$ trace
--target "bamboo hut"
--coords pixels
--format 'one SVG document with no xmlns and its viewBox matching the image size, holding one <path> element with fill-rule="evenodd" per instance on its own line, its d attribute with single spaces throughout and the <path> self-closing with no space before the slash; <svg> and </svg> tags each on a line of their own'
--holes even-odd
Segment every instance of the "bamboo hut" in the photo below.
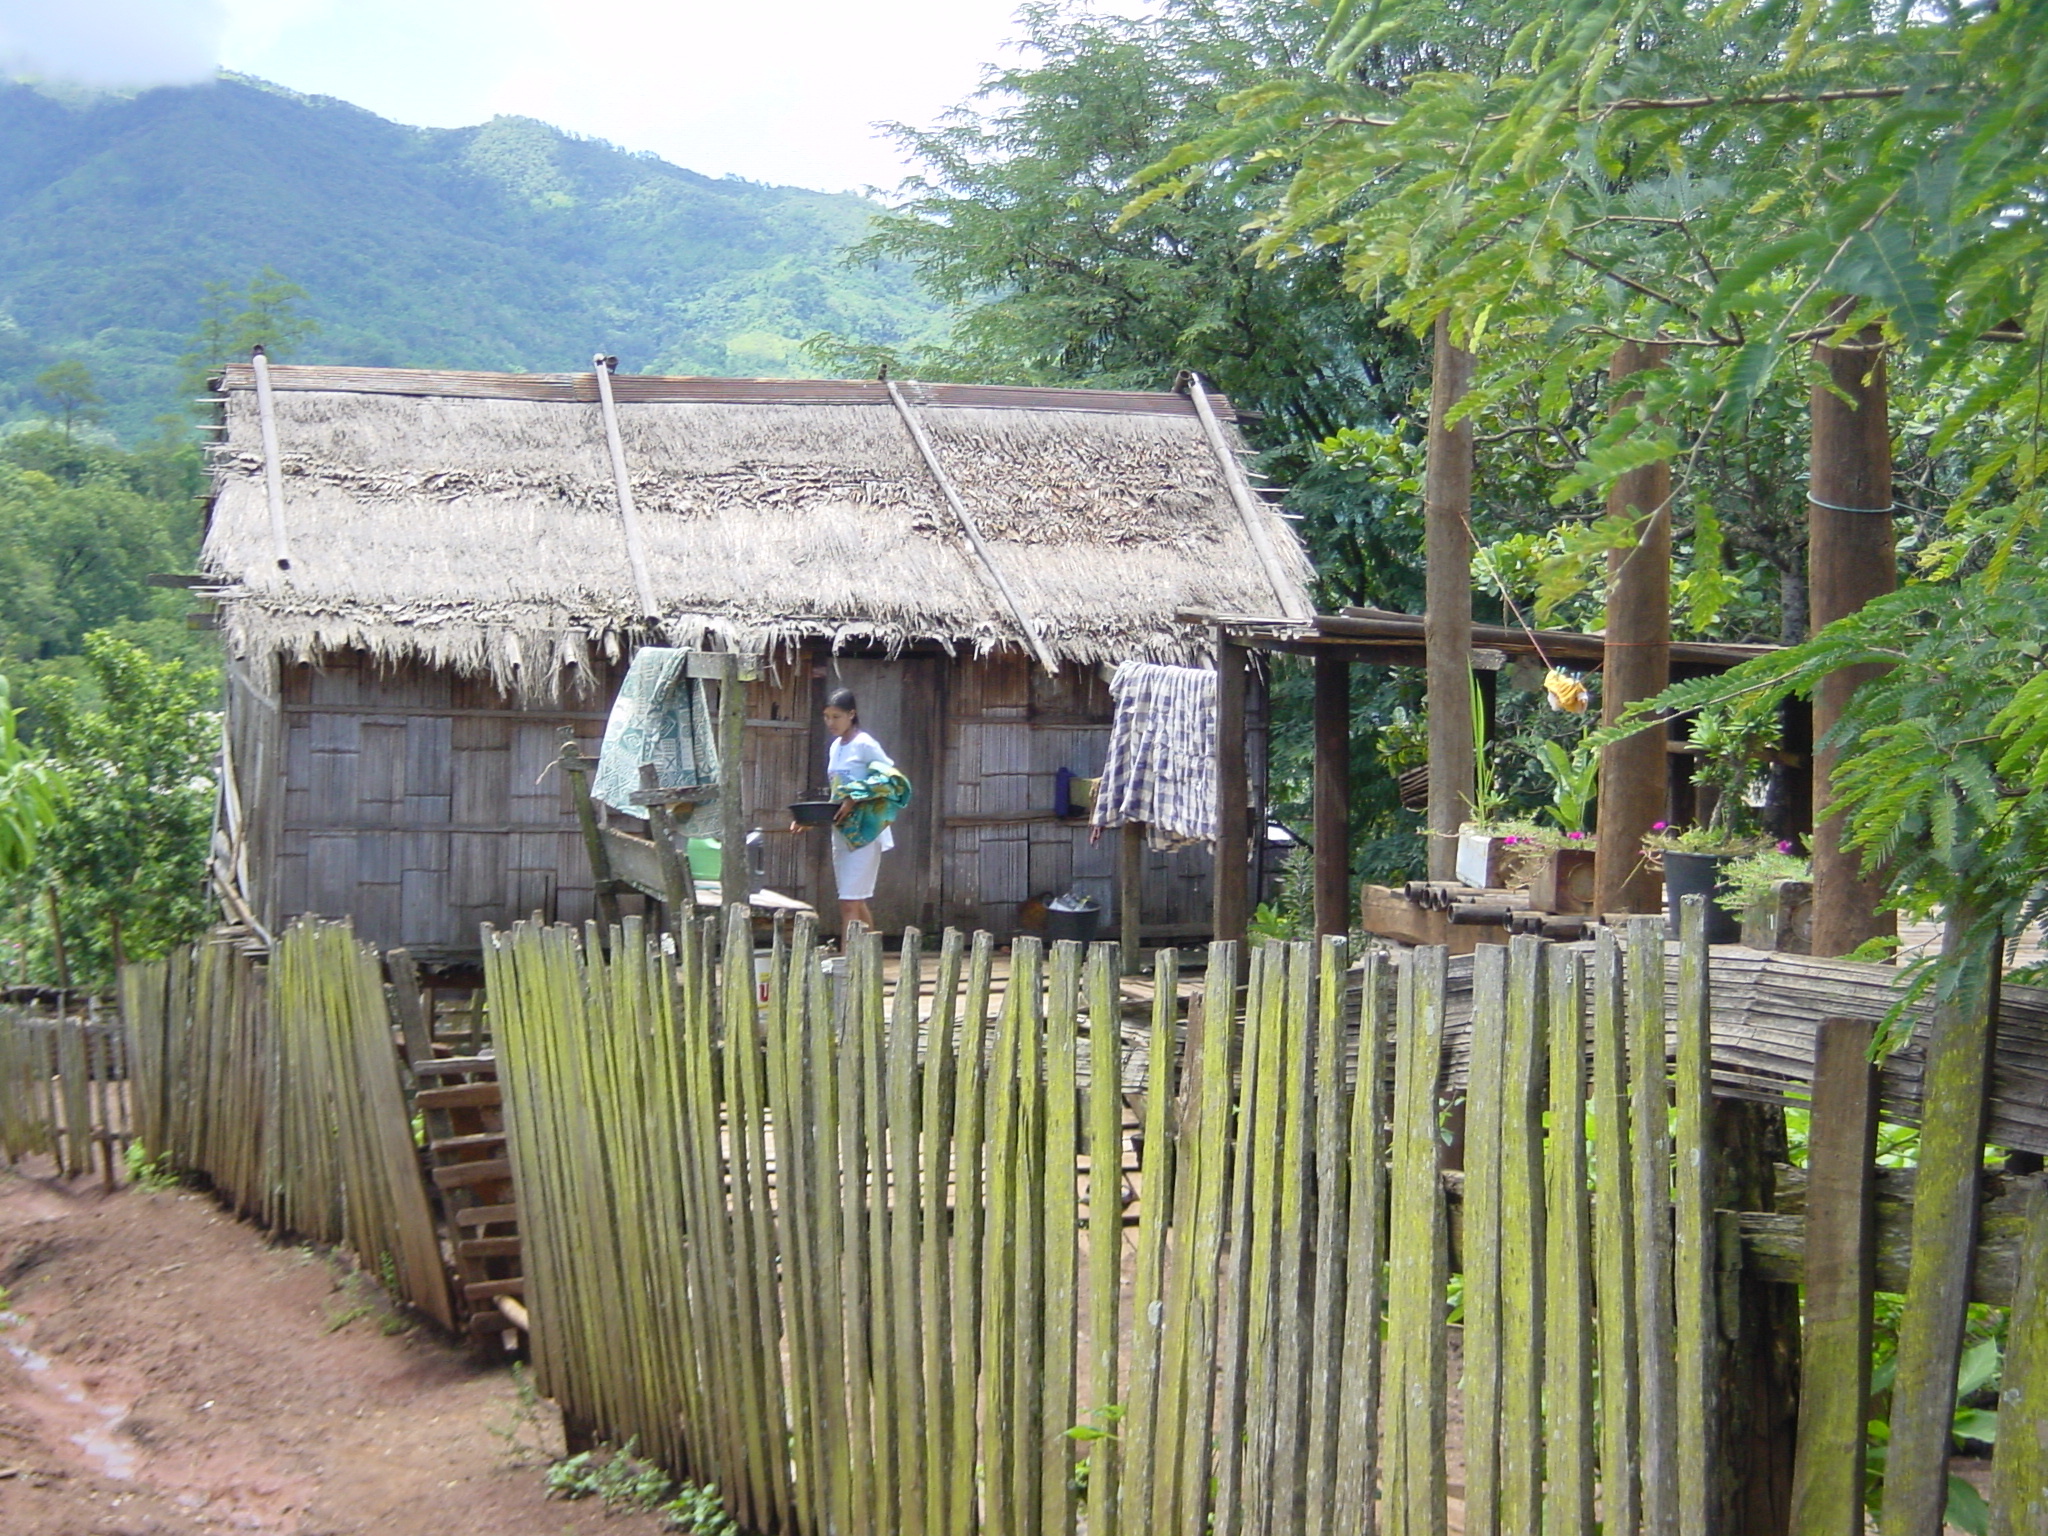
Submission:
<svg viewBox="0 0 2048 1536">
<path fill-rule="evenodd" d="M 215 878 L 226 900 L 271 928 L 301 912 L 353 916 L 366 939 L 448 959 L 475 952 L 479 922 L 589 916 L 592 880 L 562 777 L 549 771 L 565 726 L 593 747 L 633 648 L 652 643 L 757 654 L 741 780 L 747 822 L 768 831 L 764 884 L 830 909 L 824 838 L 786 836 L 784 805 L 821 782 L 825 744 L 816 709 L 826 687 L 854 687 L 867 723 L 920 787 L 873 905 L 881 923 L 964 923 L 1012 932 L 1035 898 L 1077 886 L 1109 903 L 1116 849 L 1054 806 L 1057 771 L 1099 773 L 1110 716 L 1105 670 L 1126 658 L 1204 663 L 1210 641 L 1175 621 L 1180 611 L 1307 613 L 1308 560 L 1286 524 L 1245 481 L 1226 400 L 1202 392 L 1130 393 L 940 385 L 467 373 L 269 365 L 259 358 L 223 373 L 202 576 L 227 648 L 226 766 Z M 1209 855 L 1194 849 L 1148 856 L 1142 901 L 1148 935 L 1194 935 L 1208 929 Z"/>
</svg>

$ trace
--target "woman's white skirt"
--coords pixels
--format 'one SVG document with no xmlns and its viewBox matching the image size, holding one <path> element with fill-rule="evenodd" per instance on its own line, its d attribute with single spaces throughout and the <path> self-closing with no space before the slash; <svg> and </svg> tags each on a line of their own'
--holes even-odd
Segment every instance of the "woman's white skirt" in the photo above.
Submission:
<svg viewBox="0 0 2048 1536">
<path fill-rule="evenodd" d="M 832 861 L 839 901 L 867 901 L 873 896 L 883 852 L 893 847 L 892 829 L 885 828 L 875 840 L 857 849 L 850 846 L 842 831 L 835 828 L 831 834 Z"/>
</svg>

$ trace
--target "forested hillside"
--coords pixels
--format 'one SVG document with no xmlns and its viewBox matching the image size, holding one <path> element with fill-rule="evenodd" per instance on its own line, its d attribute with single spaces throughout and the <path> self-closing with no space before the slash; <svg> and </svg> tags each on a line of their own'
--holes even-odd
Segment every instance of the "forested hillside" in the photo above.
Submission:
<svg viewBox="0 0 2048 1536">
<path fill-rule="evenodd" d="M 181 402 L 181 358 L 199 327 L 206 284 L 244 284 L 268 266 L 307 291 L 300 310 L 319 325 L 296 359 L 379 365 L 548 370 L 580 367 L 601 346 L 627 370 L 758 375 L 813 371 L 798 351 L 805 338 L 827 330 L 883 346 L 929 338 L 944 322 L 901 265 L 842 268 L 837 252 L 864 235 L 876 206 L 856 197 L 717 179 L 516 117 L 453 131 L 405 127 L 333 99 L 305 97 L 252 80 L 227 77 L 211 85 L 69 99 L 0 83 L 0 420 L 35 413 L 34 376 L 60 357 L 84 361 L 107 405 L 107 424 L 131 439 Z"/>
</svg>

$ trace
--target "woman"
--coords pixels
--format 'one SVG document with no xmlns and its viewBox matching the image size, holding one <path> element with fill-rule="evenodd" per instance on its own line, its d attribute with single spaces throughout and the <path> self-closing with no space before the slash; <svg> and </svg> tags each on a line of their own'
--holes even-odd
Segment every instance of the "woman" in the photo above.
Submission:
<svg viewBox="0 0 2048 1536">
<path fill-rule="evenodd" d="M 843 926 L 858 922 L 872 929 L 875 923 L 868 904 L 873 895 L 882 854 L 894 846 L 890 823 L 910 798 L 910 784 L 873 736 L 860 729 L 856 698 L 849 689 L 841 688 L 830 691 L 821 714 L 831 738 L 828 758 L 830 796 L 839 803 L 831 832 L 833 865 Z"/>
</svg>

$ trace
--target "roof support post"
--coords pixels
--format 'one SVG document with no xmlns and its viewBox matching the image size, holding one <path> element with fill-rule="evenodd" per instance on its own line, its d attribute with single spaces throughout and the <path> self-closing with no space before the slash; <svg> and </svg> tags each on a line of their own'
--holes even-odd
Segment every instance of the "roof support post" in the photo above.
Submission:
<svg viewBox="0 0 2048 1536">
<path fill-rule="evenodd" d="M 631 488 L 611 383 L 611 368 L 616 360 L 599 353 L 593 359 L 594 375 L 614 478 L 627 553 L 642 617 L 655 618 L 659 613 L 646 564 L 641 530 Z"/>
<path fill-rule="evenodd" d="M 1312 610 L 1289 579 L 1272 539 L 1269 513 L 1248 480 L 1242 464 L 1224 436 L 1200 373 L 1187 374 L 1187 390 L 1239 515 L 1284 617 L 1304 622 L 1312 617 Z"/>
<path fill-rule="evenodd" d="M 1876 325 L 1863 328 L 1854 344 L 1815 347 L 1829 380 L 1812 389 L 1808 571 L 1811 627 L 1814 632 L 1897 587 L 1885 357 Z M 1844 955 L 1869 938 L 1896 933 L 1896 916 L 1879 912 L 1885 882 L 1863 875 L 1860 854 L 1844 850 L 1842 820 L 1830 815 L 1833 773 L 1840 749 L 1819 747 L 1814 755 L 1813 916 L 1811 947 L 1815 955 Z M 1820 743 L 1839 721 L 1855 688 L 1883 670 L 1877 666 L 1841 669 L 1818 680 L 1813 697 L 1813 738 Z M 1836 314 L 1846 314 L 1855 301 L 1844 299 Z"/>
<path fill-rule="evenodd" d="M 1601 724 L 1612 725 L 1631 703 L 1656 695 L 1668 684 L 1670 639 L 1671 477 L 1669 461 L 1660 461 L 1625 473 L 1609 490 L 1608 516 L 1639 518 L 1634 545 L 1609 551 Z M 1665 814 L 1668 772 L 1665 729 L 1655 725 L 1603 748 L 1599 773 L 1594 913 L 1652 913 L 1662 908 L 1661 878 L 1644 860 L 1641 840 Z M 1626 382 L 1635 374 L 1664 364 L 1668 348 L 1629 341 L 1617 349 L 1609 371 L 1618 409 L 1640 397 Z"/>
<path fill-rule="evenodd" d="M 265 350 L 259 345 L 253 349 L 251 358 L 258 406 L 260 437 L 263 454 L 266 496 L 273 547 L 273 555 L 279 571 L 289 571 L 291 564 L 283 501 L 280 458 L 275 420 L 273 393 Z"/>
<path fill-rule="evenodd" d="M 1476 757 L 1472 717 L 1471 640 L 1472 614 L 1470 513 L 1474 447 L 1470 420 L 1451 426 L 1445 418 L 1470 389 L 1474 356 L 1452 340 L 1448 314 L 1440 314 L 1435 322 L 1424 492 L 1426 704 L 1428 763 L 1427 858 L 1429 879 L 1443 882 L 1455 878 L 1458 830 L 1468 816 L 1476 787 Z"/>
<path fill-rule="evenodd" d="M 1141 971 L 1140 954 L 1142 944 L 1142 894 L 1145 859 L 1145 829 L 1143 823 L 1125 822 L 1118 830 L 1116 893 L 1119 926 L 1121 975 L 1133 975 Z"/>
<path fill-rule="evenodd" d="M 894 380 L 882 381 L 924 462 L 968 540 L 982 572 L 1018 626 L 1030 650 L 1049 674 L 1057 674 L 1060 665 L 1000 570 L 973 517 L 944 468 L 922 422 Z"/>
<path fill-rule="evenodd" d="M 564 726 L 559 760 L 569 783 L 571 798 L 592 871 L 595 908 L 601 929 L 600 944 L 609 946 L 612 932 L 620 923 L 616 883 L 589 789 L 589 764 L 584 757 L 573 726 Z"/>
<path fill-rule="evenodd" d="M 746 822 L 743 792 L 745 777 L 744 755 L 747 684 L 744 677 L 749 670 L 738 654 L 727 656 L 720 686 L 718 713 L 718 749 L 720 762 L 721 860 L 721 901 L 725 906 L 750 904 L 751 884 L 746 843 Z"/>
<path fill-rule="evenodd" d="M 1314 758 L 1313 781 L 1314 870 L 1314 922 L 1317 935 L 1345 935 L 1350 931 L 1354 894 L 1350 886 L 1349 812 L 1351 665 L 1348 656 L 1333 648 L 1320 649 L 1314 657 Z"/>
<path fill-rule="evenodd" d="M 1216 629 L 1217 704 L 1215 757 L 1217 830 L 1212 891 L 1212 930 L 1216 941 L 1241 941 L 1245 937 L 1250 909 L 1250 785 L 1247 759 L 1246 706 L 1249 658 L 1247 649 Z"/>
</svg>

